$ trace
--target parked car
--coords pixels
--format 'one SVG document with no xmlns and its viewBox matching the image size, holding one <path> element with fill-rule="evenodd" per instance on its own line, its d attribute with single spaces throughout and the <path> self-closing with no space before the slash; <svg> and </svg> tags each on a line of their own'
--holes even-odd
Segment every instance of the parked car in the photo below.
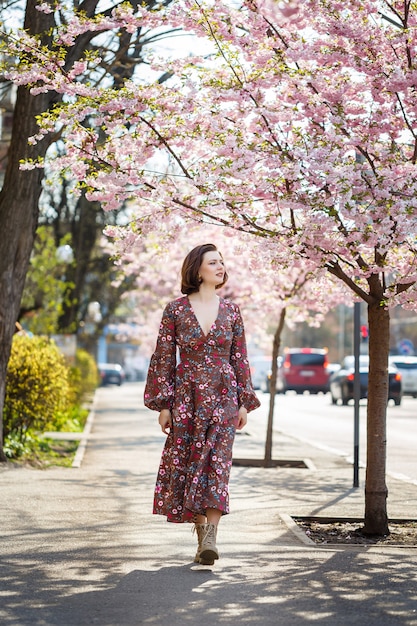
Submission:
<svg viewBox="0 0 417 626">
<path fill-rule="evenodd" d="M 328 363 L 327 365 L 327 369 L 329 376 L 331 376 L 336 372 L 340 370 L 341 366 L 341 364 L 337 363 Z"/>
<path fill-rule="evenodd" d="M 332 376 L 335 372 L 339 371 L 341 367 L 340 363 L 328 363 L 327 366 L 327 370 L 329 378 L 328 387 L 328 391 L 330 391 L 330 381 Z"/>
<path fill-rule="evenodd" d="M 270 360 L 269 370 L 268 368 L 268 370 L 261 385 L 261 390 L 266 393 L 270 393 L 270 383 L 272 375 L 272 364 Z M 278 355 L 277 362 L 277 375 L 276 388 L 276 392 L 278 392 L 278 387 L 277 389 L 278 381 L 278 375 L 279 369 L 282 365 L 282 357 Z"/>
<path fill-rule="evenodd" d="M 103 386 L 109 384 L 116 384 L 120 386 L 125 380 L 125 374 L 123 368 L 119 364 L 107 363 L 99 363 L 98 368 L 101 379 L 101 383 Z"/>
<path fill-rule="evenodd" d="M 300 394 L 307 390 L 311 393 L 316 393 L 320 392 L 327 393 L 329 389 L 329 373 L 327 369 L 328 361 L 327 349 L 305 348 L 294 348 L 290 349 L 286 349 L 283 358 L 282 366 L 278 371 L 277 392 L 284 393 L 289 390 L 293 390 Z"/>
<path fill-rule="evenodd" d="M 353 391 L 354 387 L 354 356 L 347 356 L 342 363 L 340 369 L 331 376 L 330 381 L 330 391 L 332 404 L 336 405 L 340 401 L 342 405 L 347 405 L 349 401 L 354 399 Z M 389 365 L 388 371 L 389 381 L 389 395 L 388 399 L 394 401 L 395 405 L 400 405 L 402 398 L 401 374 L 395 366 Z M 360 392 L 360 399 L 367 398 L 368 392 L 368 381 L 369 359 L 369 355 L 360 355 L 359 360 Z"/>
<path fill-rule="evenodd" d="M 390 357 L 389 360 L 399 371 L 402 377 L 402 393 L 406 395 L 410 395 L 415 398 L 417 398 L 417 356 L 412 356 L 396 355 Z"/>
<path fill-rule="evenodd" d="M 255 355 L 249 358 L 250 365 L 252 382 L 254 389 L 263 389 L 268 373 L 271 368 L 271 357 L 263 355 Z"/>
</svg>

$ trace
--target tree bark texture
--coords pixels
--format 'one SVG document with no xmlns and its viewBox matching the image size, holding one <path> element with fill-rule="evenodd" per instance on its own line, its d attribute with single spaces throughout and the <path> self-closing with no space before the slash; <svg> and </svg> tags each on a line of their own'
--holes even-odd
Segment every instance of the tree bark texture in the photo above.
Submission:
<svg viewBox="0 0 417 626">
<path fill-rule="evenodd" d="M 364 532 L 367 534 L 384 535 L 389 533 L 387 510 L 387 500 L 388 492 L 385 480 L 386 474 L 386 419 L 389 381 L 388 376 L 389 336 L 390 316 L 389 311 L 381 305 L 382 299 L 382 285 L 372 285 L 378 288 L 380 297 L 368 304 L 369 346 L 369 354 L 370 360 L 368 384 L 367 427 L 367 456 L 366 471 Z"/>
</svg>

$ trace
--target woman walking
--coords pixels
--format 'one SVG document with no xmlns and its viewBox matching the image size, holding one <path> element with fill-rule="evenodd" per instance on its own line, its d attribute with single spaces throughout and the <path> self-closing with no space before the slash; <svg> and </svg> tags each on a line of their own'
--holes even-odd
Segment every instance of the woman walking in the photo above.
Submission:
<svg viewBox="0 0 417 626">
<path fill-rule="evenodd" d="M 238 306 L 218 296 L 216 290 L 224 285 L 228 278 L 222 256 L 213 243 L 196 246 L 183 261 L 181 277 L 181 292 L 185 295 L 169 303 L 164 310 L 155 351 L 151 358 L 143 400 L 148 408 L 159 411 L 159 424 L 167 437 L 163 451 L 155 489 L 154 513 L 165 515 L 170 522 L 194 522 L 198 540 L 195 562 L 211 566 L 219 556 L 216 544 L 217 527 L 221 516 L 229 512 L 229 479 L 232 462 L 232 450 L 236 429 L 242 429 L 247 421 L 247 413 L 261 405 L 252 387 L 243 323 Z M 177 365 L 177 350 L 180 358 Z"/>
</svg>

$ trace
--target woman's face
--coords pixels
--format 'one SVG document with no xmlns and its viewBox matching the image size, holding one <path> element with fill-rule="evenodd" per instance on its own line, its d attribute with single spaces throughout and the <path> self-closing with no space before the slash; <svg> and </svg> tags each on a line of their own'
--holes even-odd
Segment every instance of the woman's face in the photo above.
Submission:
<svg viewBox="0 0 417 626">
<path fill-rule="evenodd" d="M 214 286 L 220 285 L 224 281 L 225 269 L 222 257 L 218 251 L 209 251 L 204 254 L 202 260 L 199 270 L 199 275 L 201 278 L 203 284 Z"/>
</svg>

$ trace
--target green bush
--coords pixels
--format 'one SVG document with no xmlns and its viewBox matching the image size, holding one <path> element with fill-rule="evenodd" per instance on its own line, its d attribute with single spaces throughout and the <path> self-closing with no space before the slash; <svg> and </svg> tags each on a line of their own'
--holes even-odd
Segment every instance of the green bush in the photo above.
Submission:
<svg viewBox="0 0 417 626">
<path fill-rule="evenodd" d="M 69 372 L 64 358 L 55 343 L 44 337 L 30 337 L 22 335 L 16 335 L 13 341 L 6 379 L 6 392 L 3 419 L 5 439 L 9 439 L 22 445 L 34 430 L 42 432 L 53 428 L 55 418 L 61 412 L 66 412 L 70 405 L 70 393 Z"/>
<path fill-rule="evenodd" d="M 57 412 L 50 429 L 57 432 L 80 432 L 83 430 L 89 414 L 89 410 L 78 405 L 70 405 L 66 410 Z"/>
<path fill-rule="evenodd" d="M 87 352 L 81 349 L 77 349 L 76 356 L 75 367 L 71 367 L 70 374 L 71 387 L 75 404 L 80 404 L 88 398 L 95 390 L 99 383 L 99 377 L 97 365 L 93 357 Z"/>
</svg>

